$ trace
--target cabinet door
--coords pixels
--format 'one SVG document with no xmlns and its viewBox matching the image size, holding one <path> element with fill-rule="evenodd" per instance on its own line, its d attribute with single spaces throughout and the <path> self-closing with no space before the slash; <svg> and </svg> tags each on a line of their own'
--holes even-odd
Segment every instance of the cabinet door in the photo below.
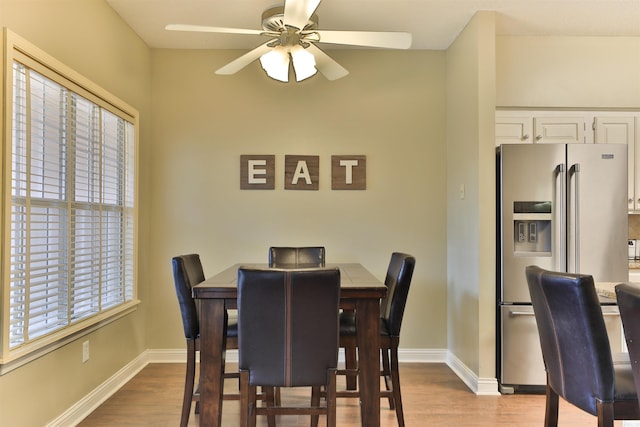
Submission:
<svg viewBox="0 0 640 427">
<path fill-rule="evenodd" d="M 534 118 L 534 143 L 584 143 L 585 118 L 581 116 L 572 117 L 554 116 L 542 116 Z"/>
<path fill-rule="evenodd" d="M 636 161 L 635 136 L 636 132 L 635 127 L 635 118 L 632 116 L 599 116 L 595 118 L 595 143 L 614 143 L 627 144 L 628 148 L 628 210 L 636 210 L 640 209 L 640 199 L 635 196 L 635 189 L 640 187 L 636 185 L 636 176 L 635 169 Z"/>
<path fill-rule="evenodd" d="M 526 143 L 531 143 L 532 119 L 530 116 L 496 116 L 495 132 L 496 146 L 503 144 Z"/>
</svg>

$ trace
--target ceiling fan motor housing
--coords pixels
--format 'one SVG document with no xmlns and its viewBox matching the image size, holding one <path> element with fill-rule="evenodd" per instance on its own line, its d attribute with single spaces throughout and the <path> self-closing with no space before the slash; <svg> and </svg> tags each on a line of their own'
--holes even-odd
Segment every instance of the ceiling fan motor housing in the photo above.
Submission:
<svg viewBox="0 0 640 427">
<path fill-rule="evenodd" d="M 262 15 L 262 27 L 265 31 L 276 32 L 286 31 L 286 26 L 284 22 L 284 6 L 274 6 L 265 10 Z M 318 16 L 314 13 L 309 19 L 306 25 L 301 30 L 314 30 L 318 28 Z"/>
</svg>

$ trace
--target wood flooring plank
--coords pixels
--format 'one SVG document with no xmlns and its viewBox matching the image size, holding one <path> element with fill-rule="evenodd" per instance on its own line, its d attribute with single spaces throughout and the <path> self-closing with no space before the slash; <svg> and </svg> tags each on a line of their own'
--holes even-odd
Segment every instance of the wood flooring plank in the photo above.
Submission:
<svg viewBox="0 0 640 427">
<path fill-rule="evenodd" d="M 436 426 L 441 427 L 542 427 L 544 418 L 544 396 L 527 394 L 492 396 L 477 396 L 444 364 L 416 364 L 400 364 L 405 421 L 408 427 Z M 143 426 L 179 426 L 185 364 L 150 364 L 78 425 L 82 427 Z M 597 426 L 596 418 L 566 403 L 561 401 L 558 427 L 572 427 Z M 339 427 L 359 427 L 359 410 L 356 399 L 339 398 L 338 402 L 337 423 Z M 223 427 L 236 427 L 239 423 L 239 402 L 225 400 L 223 404 Z M 310 418 L 305 416 L 278 417 L 278 427 L 308 427 Z M 384 398 L 381 402 L 381 427 L 397 427 L 395 413 L 389 409 L 388 401 Z M 289 402 L 305 404 L 308 398 L 308 390 L 283 390 L 283 398 Z M 189 426 L 198 426 L 198 416 L 194 414 L 192 409 Z M 237 388 L 237 382 L 228 379 L 224 387 Z M 266 426 L 266 421 L 258 418 L 258 426 Z M 344 379 L 340 378 L 339 387 L 344 387 Z M 616 421 L 616 427 L 622 425 L 622 421 Z M 319 425 L 325 423 L 322 416 Z"/>
</svg>

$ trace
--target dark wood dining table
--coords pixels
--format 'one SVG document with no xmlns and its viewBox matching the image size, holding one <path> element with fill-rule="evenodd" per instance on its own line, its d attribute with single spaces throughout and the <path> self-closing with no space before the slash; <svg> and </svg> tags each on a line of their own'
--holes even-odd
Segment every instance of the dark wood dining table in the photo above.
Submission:
<svg viewBox="0 0 640 427">
<path fill-rule="evenodd" d="M 264 268 L 268 268 L 268 264 L 236 264 L 193 287 L 193 297 L 200 301 L 200 406 L 199 425 L 205 427 L 211 426 L 220 427 L 222 418 L 223 380 L 225 357 L 225 338 L 224 323 L 225 309 L 237 309 L 237 271 L 240 266 Z M 362 427 L 375 427 L 380 425 L 380 301 L 386 294 L 387 289 L 384 284 L 360 264 L 354 263 L 326 264 L 326 267 L 339 267 L 341 275 L 340 307 L 344 309 L 355 309 L 357 326 L 358 357 L 361 422 Z"/>
</svg>

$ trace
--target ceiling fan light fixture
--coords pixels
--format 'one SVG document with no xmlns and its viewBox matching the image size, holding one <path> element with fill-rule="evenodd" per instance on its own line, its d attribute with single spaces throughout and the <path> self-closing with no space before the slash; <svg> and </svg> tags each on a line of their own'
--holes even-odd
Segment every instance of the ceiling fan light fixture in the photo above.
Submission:
<svg viewBox="0 0 640 427">
<path fill-rule="evenodd" d="M 296 78 L 298 82 L 306 79 L 316 74 L 317 71 L 316 66 L 315 56 L 301 46 L 297 45 L 291 49 L 291 55 Z"/>
<path fill-rule="evenodd" d="M 180 31 L 259 35 L 269 37 L 269 41 L 257 47 L 216 70 L 216 74 L 228 75 L 234 74 L 252 62 L 258 59 L 269 77 L 284 82 L 288 82 L 290 71 L 294 72 L 296 81 L 303 81 L 319 72 L 332 82 L 347 75 L 348 71 L 318 47 L 315 43 L 346 45 L 392 49 L 408 49 L 411 45 L 412 37 L 410 33 L 400 32 L 323 30 L 318 29 L 318 18 L 315 12 L 322 0 L 284 0 L 284 6 L 274 6 L 265 10 L 262 15 L 262 30 L 178 24 L 166 25 L 167 30 Z"/>
<path fill-rule="evenodd" d="M 288 82 L 289 66 L 289 56 L 285 49 L 281 47 L 276 47 L 260 57 L 260 62 L 262 67 L 270 78 L 284 82 Z"/>
</svg>

